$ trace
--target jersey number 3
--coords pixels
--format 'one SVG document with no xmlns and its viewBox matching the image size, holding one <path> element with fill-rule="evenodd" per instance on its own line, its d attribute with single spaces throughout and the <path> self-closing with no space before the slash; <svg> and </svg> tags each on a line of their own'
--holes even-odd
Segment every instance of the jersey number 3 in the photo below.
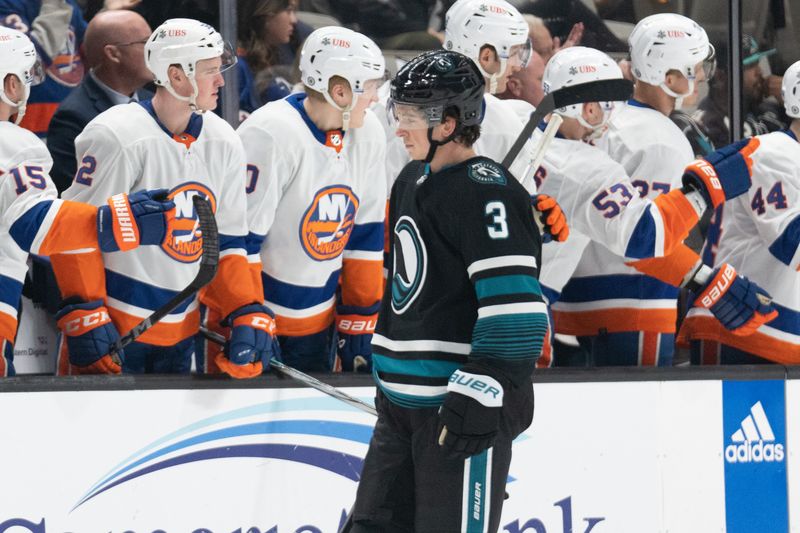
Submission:
<svg viewBox="0 0 800 533">
<path fill-rule="evenodd" d="M 491 239 L 504 239 L 508 237 L 508 227 L 506 221 L 507 217 L 505 205 L 501 202 L 497 201 L 486 203 L 485 214 L 492 217 L 491 224 L 486 228 Z"/>
</svg>

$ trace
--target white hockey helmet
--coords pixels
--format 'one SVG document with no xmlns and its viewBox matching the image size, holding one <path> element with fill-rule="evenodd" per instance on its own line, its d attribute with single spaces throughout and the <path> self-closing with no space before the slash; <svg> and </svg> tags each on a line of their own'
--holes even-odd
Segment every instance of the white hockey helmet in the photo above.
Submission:
<svg viewBox="0 0 800 533">
<path fill-rule="evenodd" d="M 303 82 L 305 86 L 322 94 L 328 103 L 343 112 L 343 130 L 348 128 L 350 113 L 356 102 L 356 98 L 366 92 L 376 91 L 383 81 L 386 71 L 384 56 L 378 46 L 369 38 L 355 31 L 340 26 L 328 26 L 317 29 L 308 36 L 302 48 L 299 66 Z M 336 104 L 328 91 L 330 78 L 337 76 L 347 80 L 353 93 L 353 98 L 350 104 L 344 108 Z"/>
<path fill-rule="evenodd" d="M 196 64 L 200 61 L 220 57 L 222 62 L 219 72 L 223 72 L 236 64 L 237 58 L 231 47 L 212 26 L 193 19 L 171 19 L 166 21 L 155 30 L 145 44 L 145 65 L 153 73 L 155 84 L 164 87 L 177 99 L 189 102 L 193 110 L 197 110 L 196 101 L 198 90 L 196 82 Z M 193 87 L 193 94 L 187 98 L 176 93 L 169 80 L 168 71 L 171 65 L 180 65 Z"/>
<path fill-rule="evenodd" d="M 684 98 L 694 93 L 696 78 L 695 66 L 702 62 L 706 80 L 712 75 L 714 66 L 714 50 L 704 29 L 694 21 L 682 15 L 671 13 L 661 13 L 646 17 L 637 24 L 629 37 L 632 75 L 637 79 L 652 85 L 658 86 L 668 94 L 676 99 L 675 109 L 680 109 Z M 679 94 L 671 90 L 665 83 L 665 76 L 669 70 L 678 70 L 689 82 L 687 93 Z"/>
<path fill-rule="evenodd" d="M 581 46 L 575 46 L 559 50 L 548 62 L 543 73 L 543 90 L 545 95 L 562 88 L 593 81 L 616 79 L 621 79 L 623 76 L 620 68 L 614 60 L 600 50 Z M 556 109 L 554 112 L 564 117 L 576 119 L 582 126 L 592 129 L 594 137 L 602 134 L 615 106 L 614 102 L 598 102 L 603 112 L 602 121 L 596 125 L 589 124 L 583 117 L 583 104 L 576 104 Z"/>
<path fill-rule="evenodd" d="M 498 79 L 505 73 L 509 59 L 516 54 L 524 69 L 530 59 L 532 46 L 529 37 L 529 27 L 526 21 L 515 7 L 504 0 L 457 0 L 446 13 L 444 48 L 462 53 L 474 61 L 483 74 L 489 81 L 489 92 L 495 93 Z M 494 74 L 489 74 L 483 70 L 479 62 L 480 51 L 487 44 L 494 48 L 500 61 L 500 70 Z"/>
<path fill-rule="evenodd" d="M 781 93 L 787 115 L 792 118 L 800 118 L 800 61 L 792 64 L 784 73 L 782 82 Z"/>
<path fill-rule="evenodd" d="M 44 78 L 43 70 L 38 60 L 35 48 L 31 40 L 22 32 L 6 27 L 0 26 L 0 99 L 5 103 L 17 109 L 15 123 L 19 124 L 24 116 L 31 86 L 42 82 Z M 5 93 L 5 79 L 10 74 L 16 75 L 24 87 L 24 95 L 16 102 L 12 101 Z"/>
</svg>

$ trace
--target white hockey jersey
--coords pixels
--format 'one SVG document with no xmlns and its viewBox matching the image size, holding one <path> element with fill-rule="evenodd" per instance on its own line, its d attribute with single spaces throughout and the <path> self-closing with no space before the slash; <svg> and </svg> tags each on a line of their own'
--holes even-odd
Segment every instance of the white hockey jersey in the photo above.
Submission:
<svg viewBox="0 0 800 533">
<path fill-rule="evenodd" d="M 476 154 L 499 162 L 503 160 L 527 122 L 527 118 L 523 120 L 524 109 L 528 110 L 527 116 L 536 109 L 526 102 L 517 100 L 512 104 L 510 100 L 502 100 L 486 92 L 484 96 L 484 114 L 480 136 L 473 146 Z M 410 160 L 402 140 L 396 136 L 385 117 L 381 117 L 381 123 L 386 131 L 387 145 L 386 172 L 389 192 L 395 179 Z M 531 166 L 533 155 L 533 144 L 529 141 L 524 146 L 509 169 L 531 195 L 536 192 L 532 177 L 533 173 Z M 379 101 L 373 108 L 376 112 L 385 114 L 386 104 L 389 96 L 386 83 L 379 94 Z"/>
<path fill-rule="evenodd" d="M 96 207 L 59 200 L 54 186 L 49 176 L 52 165 L 52 160 L 46 146 L 36 135 L 10 122 L 4 121 L 0 123 L 0 339 L 13 341 L 16 333 L 18 308 L 22 287 L 27 270 L 28 253 L 46 255 L 62 251 L 97 247 Z M 0 360 L 0 375 L 4 375 L 4 365 Z"/>
<path fill-rule="evenodd" d="M 383 288 L 382 268 L 386 198 L 385 156 L 386 138 L 377 118 L 368 110 L 362 128 L 322 132 L 309 118 L 304 108 L 305 94 L 294 94 L 282 100 L 269 103 L 256 111 L 239 127 L 238 132 L 246 151 L 249 182 L 247 189 L 247 209 L 250 232 L 247 245 L 250 262 L 261 264 L 265 303 L 275 311 L 278 335 L 299 336 L 316 333 L 328 327 L 333 321 L 337 287 L 341 286 L 341 304 L 362 308 L 373 307 L 380 301 Z"/>
<path fill-rule="evenodd" d="M 559 332 L 583 336 L 597 335 L 599 328 L 610 332 L 639 331 L 674 333 L 677 316 L 677 288 L 640 272 L 625 263 L 624 259 L 600 242 L 593 242 L 587 247 L 571 281 L 565 286 L 561 296 L 562 305 L 558 325 Z M 633 194 L 651 199 L 680 187 L 684 168 L 695 159 L 687 139 L 672 121 L 657 110 L 631 99 L 615 113 L 609 123 L 608 132 L 595 143 L 624 168 L 634 188 Z"/>
<path fill-rule="evenodd" d="M 537 173 L 538 192 L 550 195 L 558 201 L 569 222 L 571 233 L 566 243 L 551 242 L 544 244 L 541 279 L 543 289 L 552 307 L 557 332 L 561 332 L 562 323 L 572 328 L 570 320 L 573 315 L 580 315 L 580 326 L 591 327 L 597 324 L 600 317 L 583 303 L 588 297 L 602 296 L 620 307 L 628 307 L 628 298 L 617 286 L 597 287 L 594 293 L 582 295 L 579 301 L 564 292 L 565 285 L 585 257 L 589 244 L 601 246 L 621 262 L 668 255 L 680 244 L 688 231 L 697 221 L 697 214 L 685 197 L 673 195 L 653 200 L 639 196 L 623 167 L 614 161 L 604 152 L 584 142 L 566 139 L 559 135 L 553 140 Z M 533 138 L 535 142 L 543 131 L 538 128 Z"/>
<path fill-rule="evenodd" d="M 771 295 L 779 316 L 772 321 L 760 327 L 753 335 L 743 337 L 730 334 L 706 309 L 694 308 L 690 310 L 681 328 L 679 341 L 713 340 L 782 364 L 800 364 L 800 144 L 790 131 L 779 131 L 755 137 L 760 141 L 758 147 L 752 155 L 752 184 L 747 194 L 725 203 L 722 210 L 722 229 L 714 264 L 730 263 L 742 274 L 754 281 Z"/>
<path fill-rule="evenodd" d="M 112 319 L 121 333 L 126 332 L 188 285 L 197 273 L 202 250 L 202 238 L 192 200 L 197 195 L 207 198 L 215 212 L 220 242 L 220 265 L 214 280 L 200 296 L 223 317 L 242 305 L 261 301 L 260 287 L 255 288 L 247 264 L 245 246 L 246 233 L 245 160 L 240 140 L 228 124 L 212 113 L 193 114 L 185 132 L 175 136 L 160 123 L 149 100 L 114 107 L 97 116 L 75 140 L 79 168 L 72 185 L 62 196 L 101 206 L 112 194 L 165 187 L 176 206 L 174 218 L 170 220 L 165 241 L 161 246 L 145 246 L 129 252 L 65 254 L 51 258 L 64 297 L 76 295 L 86 300 L 105 299 Z M 199 325 L 198 299 L 190 298 L 139 338 L 142 342 L 164 346 L 172 345 L 196 333 Z"/>
</svg>

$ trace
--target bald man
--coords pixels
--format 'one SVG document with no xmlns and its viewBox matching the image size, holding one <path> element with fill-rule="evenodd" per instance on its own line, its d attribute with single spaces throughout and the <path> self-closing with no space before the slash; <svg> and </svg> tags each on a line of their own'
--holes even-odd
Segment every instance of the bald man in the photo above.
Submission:
<svg viewBox="0 0 800 533">
<path fill-rule="evenodd" d="M 144 63 L 144 44 L 151 33 L 150 27 L 142 16 L 132 11 L 121 10 L 99 12 L 89 23 L 84 38 L 84 57 L 90 71 L 83 81 L 59 106 L 50 123 L 47 136 L 47 146 L 54 160 L 51 176 L 60 193 L 70 186 L 77 169 L 74 141 L 89 121 L 102 112 L 115 105 L 150 97 L 149 93 L 140 91 L 142 87 L 154 79 Z"/>
<path fill-rule="evenodd" d="M 506 91 L 495 96 L 505 100 L 521 100 L 527 102 L 536 108 L 544 97 L 544 93 L 542 83 L 545 63 L 540 54 L 532 50 L 530 61 L 526 67 L 510 75 L 507 80 Z"/>
</svg>

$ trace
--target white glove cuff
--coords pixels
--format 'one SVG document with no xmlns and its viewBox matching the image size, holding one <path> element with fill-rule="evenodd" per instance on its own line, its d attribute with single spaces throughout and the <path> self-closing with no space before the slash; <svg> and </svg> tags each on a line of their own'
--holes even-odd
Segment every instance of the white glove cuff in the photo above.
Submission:
<svg viewBox="0 0 800 533">
<path fill-rule="evenodd" d="M 470 397 L 483 405 L 487 407 L 502 407 L 504 390 L 501 384 L 495 379 L 490 376 L 481 374 L 474 374 L 461 370 L 457 370 L 450 376 L 447 388 L 448 392 L 453 392 Z"/>
</svg>

